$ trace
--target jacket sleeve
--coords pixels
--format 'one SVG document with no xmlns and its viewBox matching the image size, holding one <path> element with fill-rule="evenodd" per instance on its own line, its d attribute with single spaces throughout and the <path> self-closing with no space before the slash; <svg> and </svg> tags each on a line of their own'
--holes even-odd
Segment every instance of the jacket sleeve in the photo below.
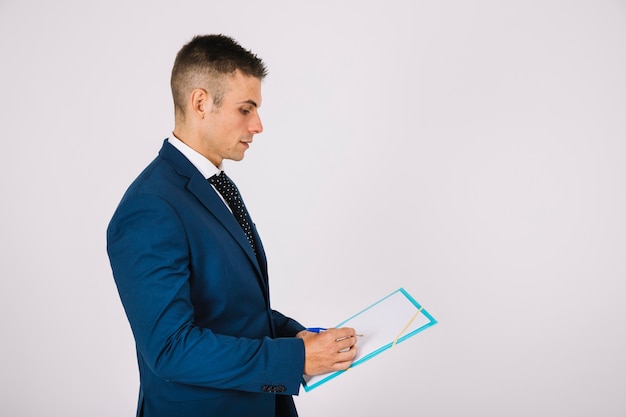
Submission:
<svg viewBox="0 0 626 417">
<path fill-rule="evenodd" d="M 255 339 L 223 335 L 194 325 L 194 310 L 190 296 L 189 248 L 184 227 L 175 210 L 158 195 L 136 194 L 124 197 L 107 229 L 107 248 L 115 281 L 135 338 L 138 352 L 154 374 L 166 381 L 205 387 L 256 392 L 269 385 L 280 385 L 286 387 L 284 394 L 298 394 L 304 365 L 304 345 L 302 340 L 295 338 L 271 338 Z M 273 314 L 283 336 L 292 336 L 298 325 L 281 315 Z"/>
<path fill-rule="evenodd" d="M 278 337 L 293 337 L 299 332 L 306 329 L 305 327 L 295 320 L 291 318 L 285 316 L 277 311 L 273 310 L 272 315 L 276 332 Z"/>
</svg>

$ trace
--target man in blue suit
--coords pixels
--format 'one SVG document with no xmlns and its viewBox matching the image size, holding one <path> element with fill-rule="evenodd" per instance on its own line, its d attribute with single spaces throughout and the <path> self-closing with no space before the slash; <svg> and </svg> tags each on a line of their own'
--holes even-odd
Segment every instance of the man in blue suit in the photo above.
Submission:
<svg viewBox="0 0 626 417">
<path fill-rule="evenodd" d="M 221 35 L 196 36 L 178 52 L 172 72 L 171 83 L 175 109 L 175 128 L 155 159 L 129 187 L 113 216 L 107 231 L 107 247 L 115 281 L 135 338 L 140 376 L 140 392 L 137 416 L 150 417 L 254 417 L 298 416 L 291 396 L 298 394 L 302 374 L 314 375 L 348 368 L 356 354 L 354 328 L 333 329 L 318 334 L 306 331 L 302 325 L 274 310 L 270 306 L 266 260 L 261 241 L 237 190 L 221 170 L 223 159 L 239 161 L 262 128 L 258 110 L 261 104 L 261 82 L 266 74 L 266 67 L 259 58 L 228 37 Z M 226 183 L 228 191 L 220 189 Z"/>
</svg>

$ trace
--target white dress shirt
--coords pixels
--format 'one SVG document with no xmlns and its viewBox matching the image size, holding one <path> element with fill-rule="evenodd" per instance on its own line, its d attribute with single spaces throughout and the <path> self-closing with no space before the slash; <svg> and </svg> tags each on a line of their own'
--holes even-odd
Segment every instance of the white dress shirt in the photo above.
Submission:
<svg viewBox="0 0 626 417">
<path fill-rule="evenodd" d="M 172 133 L 168 138 L 168 142 L 174 146 L 178 150 L 194 165 L 207 180 L 214 175 L 219 175 L 222 171 L 222 165 L 217 167 L 203 155 L 184 143 Z M 229 210 L 232 211 L 222 196 L 212 184 L 207 181 L 213 188 Z"/>
</svg>

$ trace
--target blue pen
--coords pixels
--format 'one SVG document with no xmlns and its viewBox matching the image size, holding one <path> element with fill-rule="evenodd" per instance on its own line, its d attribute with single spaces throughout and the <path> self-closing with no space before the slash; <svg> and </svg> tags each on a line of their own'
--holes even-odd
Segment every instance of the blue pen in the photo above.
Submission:
<svg viewBox="0 0 626 417">
<path fill-rule="evenodd" d="M 317 333 L 328 330 L 327 328 L 315 327 L 311 328 L 306 328 L 307 331 Z M 363 337 L 363 334 L 355 334 L 355 336 L 359 337 Z"/>
<path fill-rule="evenodd" d="M 307 328 L 306 330 L 310 332 L 319 333 L 322 331 L 326 331 L 327 329 L 328 328 L 314 327 L 312 328 Z"/>
</svg>

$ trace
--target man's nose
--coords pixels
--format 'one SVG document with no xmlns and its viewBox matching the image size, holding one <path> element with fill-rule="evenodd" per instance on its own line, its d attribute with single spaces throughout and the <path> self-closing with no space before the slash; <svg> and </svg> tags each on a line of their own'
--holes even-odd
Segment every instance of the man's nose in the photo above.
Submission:
<svg viewBox="0 0 626 417">
<path fill-rule="evenodd" d="M 259 134 L 263 131 L 263 127 L 260 116 L 257 112 L 256 116 L 251 122 L 249 129 L 252 134 Z"/>
</svg>

